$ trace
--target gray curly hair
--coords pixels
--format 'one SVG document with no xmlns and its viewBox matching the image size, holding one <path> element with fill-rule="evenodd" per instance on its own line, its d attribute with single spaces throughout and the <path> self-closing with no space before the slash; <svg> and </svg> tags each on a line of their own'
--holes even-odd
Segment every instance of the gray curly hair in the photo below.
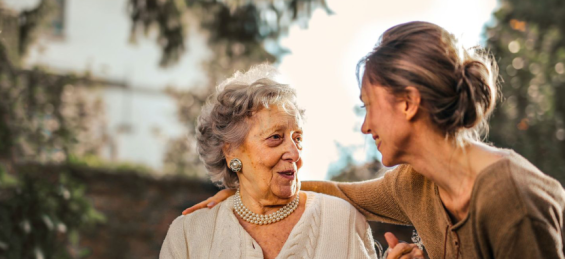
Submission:
<svg viewBox="0 0 565 259">
<path fill-rule="evenodd" d="M 237 148 L 243 143 L 251 126 L 248 118 L 252 117 L 255 113 L 264 108 L 268 109 L 270 105 L 278 105 L 290 114 L 300 118 L 304 117 L 304 111 L 297 106 L 295 90 L 289 86 L 275 81 L 278 72 L 272 65 L 263 64 L 252 67 L 245 73 L 238 72 L 218 85 L 215 93 L 207 100 L 198 119 L 197 132 L 197 149 L 200 157 L 208 171 L 212 181 L 221 187 L 236 188 L 240 185 L 237 175 L 229 169 L 223 150 L 224 144 L 229 144 L 231 148 Z"/>
</svg>

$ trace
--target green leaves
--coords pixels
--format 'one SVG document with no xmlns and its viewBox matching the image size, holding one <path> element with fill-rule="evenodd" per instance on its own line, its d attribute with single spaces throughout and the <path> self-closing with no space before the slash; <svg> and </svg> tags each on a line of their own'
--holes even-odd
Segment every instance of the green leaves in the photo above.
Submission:
<svg viewBox="0 0 565 259">
<path fill-rule="evenodd" d="M 322 8 L 331 14 L 325 0 L 285 0 L 277 1 L 199 0 L 129 0 L 128 9 L 132 21 L 131 38 L 133 42 L 141 34 L 148 36 L 155 32 L 157 35 L 156 40 L 163 52 L 160 64 L 165 67 L 175 64 L 186 51 L 185 40 L 188 36 L 189 23 L 198 21 L 200 26 L 209 36 L 209 41 L 211 45 L 222 43 L 230 45 L 240 44 L 246 47 L 245 53 L 254 53 L 249 48 L 263 48 L 262 44 L 269 39 L 273 41 L 279 51 L 276 55 L 284 53 L 278 44 L 279 37 L 287 33 L 290 26 L 295 23 L 306 26 L 313 11 L 317 8 Z M 232 48 L 227 48 L 230 56 Z"/>
<path fill-rule="evenodd" d="M 503 98 L 491 121 L 491 132 L 489 140 L 500 146 L 513 148 L 546 173 L 565 183 L 565 177 L 562 173 L 565 169 L 565 124 L 565 106 L 562 101 L 565 96 L 565 71 L 559 68 L 565 63 L 565 3 L 561 1 L 546 0 L 542 1 L 527 1 L 507 0 L 502 3 L 500 10 L 494 14 L 498 21 L 496 26 L 487 28 L 488 46 L 494 53 L 500 68 L 500 75 L 504 82 L 501 86 Z"/>
<path fill-rule="evenodd" d="M 0 229 L 0 253 L 7 258 L 35 258 L 38 254 L 45 258 L 71 258 L 67 250 L 67 246 L 74 247 L 79 250 L 78 243 L 72 243 L 70 237 L 76 232 L 94 224 L 104 221 L 104 217 L 94 209 L 84 194 L 84 185 L 71 176 L 66 169 L 55 167 L 46 168 L 38 165 L 26 165 L 15 168 L 18 172 L 16 177 L 7 175 L 5 171 L 0 171 Z"/>
</svg>

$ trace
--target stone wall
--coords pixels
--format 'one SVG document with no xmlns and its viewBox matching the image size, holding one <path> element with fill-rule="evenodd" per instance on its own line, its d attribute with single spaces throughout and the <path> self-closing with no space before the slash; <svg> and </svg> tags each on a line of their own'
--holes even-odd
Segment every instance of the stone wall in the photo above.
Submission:
<svg viewBox="0 0 565 259">
<path fill-rule="evenodd" d="M 150 176 L 140 175 L 134 172 L 112 172 L 88 169 L 77 169 L 72 171 L 74 176 L 82 180 L 86 186 L 86 194 L 93 203 L 94 207 L 106 216 L 106 222 L 84 231 L 80 236 L 80 246 L 88 250 L 87 258 L 126 259 L 130 258 L 141 259 L 157 258 L 162 243 L 171 222 L 181 214 L 182 210 L 216 193 L 218 189 L 209 182 L 179 178 L 171 178 L 157 179 Z"/>
</svg>

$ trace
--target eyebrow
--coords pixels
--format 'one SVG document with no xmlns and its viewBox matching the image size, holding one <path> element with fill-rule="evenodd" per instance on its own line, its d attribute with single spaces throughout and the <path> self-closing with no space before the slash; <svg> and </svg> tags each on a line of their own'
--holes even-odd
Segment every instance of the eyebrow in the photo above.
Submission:
<svg viewBox="0 0 565 259">
<path fill-rule="evenodd" d="M 287 127 L 283 124 L 277 124 L 273 126 L 266 129 L 261 132 L 261 135 L 267 134 L 281 129 L 285 128 Z M 301 133 L 303 132 L 303 128 L 301 127 L 299 127 L 297 131 L 299 131 Z"/>
</svg>

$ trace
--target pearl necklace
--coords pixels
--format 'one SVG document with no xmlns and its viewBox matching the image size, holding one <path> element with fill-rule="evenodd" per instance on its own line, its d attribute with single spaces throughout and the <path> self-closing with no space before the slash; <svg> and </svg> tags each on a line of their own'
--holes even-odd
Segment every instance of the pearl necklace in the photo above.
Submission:
<svg viewBox="0 0 565 259">
<path fill-rule="evenodd" d="M 240 194 L 239 189 L 238 189 L 235 195 L 234 200 L 234 209 L 237 214 L 244 220 L 250 223 L 260 225 L 265 225 L 277 222 L 285 218 L 291 214 L 298 207 L 299 201 L 299 195 L 297 194 L 295 199 L 277 211 L 271 214 L 267 215 L 263 215 L 255 213 L 249 210 L 242 202 Z"/>
</svg>

